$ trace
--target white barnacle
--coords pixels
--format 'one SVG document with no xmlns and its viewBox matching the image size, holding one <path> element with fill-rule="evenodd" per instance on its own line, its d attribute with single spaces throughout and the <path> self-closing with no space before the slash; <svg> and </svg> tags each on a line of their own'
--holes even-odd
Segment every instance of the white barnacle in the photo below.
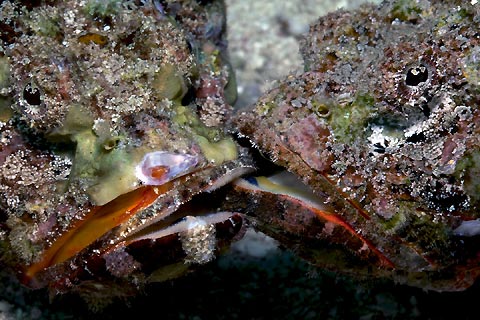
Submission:
<svg viewBox="0 0 480 320">
<path fill-rule="evenodd" d="M 217 223 L 229 220 L 234 224 L 231 218 L 232 212 L 218 212 L 202 216 L 187 216 L 178 222 L 165 228 L 158 229 L 154 229 L 150 232 L 141 232 L 131 237 L 129 241 L 134 242 L 146 239 L 151 239 L 151 240 L 163 238 L 174 234 L 178 234 L 185 255 L 184 262 L 187 264 L 204 264 L 214 259 L 217 241 L 216 240 L 216 231 L 215 226 Z"/>
<path fill-rule="evenodd" d="M 182 243 L 182 247 L 186 255 L 185 259 L 185 263 L 190 263 L 203 264 L 211 261 L 214 257 L 214 253 L 216 245 L 215 228 L 214 224 L 209 223 L 200 217 L 186 216 L 186 222 L 187 226 L 186 230 L 180 233 L 180 239 Z"/>
</svg>

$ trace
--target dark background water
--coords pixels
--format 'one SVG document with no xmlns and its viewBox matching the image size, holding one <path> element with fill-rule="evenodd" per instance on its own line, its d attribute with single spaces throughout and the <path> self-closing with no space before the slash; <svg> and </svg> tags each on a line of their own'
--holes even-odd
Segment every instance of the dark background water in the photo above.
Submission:
<svg viewBox="0 0 480 320">
<path fill-rule="evenodd" d="M 90 310 L 100 306 L 103 301 L 92 301 L 89 308 L 86 302 L 73 295 L 56 296 L 50 303 L 47 291 L 31 291 L 23 289 L 5 276 L 2 280 L 0 295 L 0 319 L 131 319 L 152 318 L 147 315 L 152 314 L 155 319 L 357 319 L 478 319 L 480 288 L 478 284 L 463 292 L 444 293 L 432 292 L 401 285 L 397 285 L 387 280 L 375 280 L 361 281 L 313 268 L 288 252 L 278 250 L 261 258 L 256 258 L 238 253 L 231 253 L 202 268 L 197 272 L 173 281 L 149 285 L 140 295 L 116 300 L 109 305 L 94 312 Z"/>
</svg>

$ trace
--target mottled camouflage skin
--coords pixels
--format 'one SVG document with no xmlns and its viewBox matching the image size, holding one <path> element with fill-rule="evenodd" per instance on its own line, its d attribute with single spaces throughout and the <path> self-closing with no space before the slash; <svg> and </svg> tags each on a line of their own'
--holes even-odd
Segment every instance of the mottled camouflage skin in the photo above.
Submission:
<svg viewBox="0 0 480 320">
<path fill-rule="evenodd" d="M 203 233 L 176 232 L 159 240 L 142 240 L 128 248 L 133 233 L 160 220 L 160 228 L 167 227 L 185 215 L 195 215 L 197 211 L 177 210 L 195 195 L 211 188 L 216 183 L 225 184 L 242 170 L 251 166 L 244 150 L 225 134 L 223 124 L 230 115 L 235 97 L 233 75 L 227 61 L 225 35 L 225 8 L 222 1 L 199 2 L 195 1 L 51 1 L 35 3 L 5 0 L 0 6 L 0 100 L 1 104 L 0 135 L 0 227 L 3 262 L 20 275 L 25 284 L 35 287 L 49 286 L 59 292 L 75 287 L 82 282 L 96 280 L 106 291 L 115 292 L 109 284 L 121 287 L 126 283 L 138 288 L 157 270 L 151 278 L 164 279 L 178 275 L 190 268 L 192 262 L 207 262 L 195 250 L 203 246 L 206 251 L 218 251 L 241 229 L 243 219 L 234 215 L 224 224 L 218 221 L 209 227 L 192 228 Z M 137 171 L 146 155 L 160 156 L 171 154 L 191 160 L 185 175 L 160 186 L 146 186 Z M 66 260 L 48 251 L 70 235 L 89 219 L 94 221 L 86 234 L 105 228 L 82 246 L 65 255 Z M 125 207 L 125 216 L 110 219 L 110 226 L 101 221 L 106 209 L 120 207 L 125 200 L 138 203 Z M 169 174 L 169 169 L 161 168 L 153 175 Z M 166 266 L 165 275 L 157 271 Z M 209 260 L 212 252 L 205 252 Z"/>
<path fill-rule="evenodd" d="M 356 274 L 373 273 L 341 251 L 337 258 L 333 258 L 342 244 L 356 256 L 372 262 L 372 250 L 379 250 L 379 274 L 394 274 L 398 281 L 441 290 L 455 290 L 470 285 L 478 274 L 478 229 L 467 237 L 462 227 L 477 225 L 480 211 L 478 157 L 480 149 L 479 33 L 480 11 L 479 5 L 461 1 L 390 1 L 377 6 L 367 5 L 356 11 L 338 11 L 321 18 L 311 26 L 310 31 L 303 41 L 301 50 L 305 63 L 305 73 L 290 76 L 261 98 L 257 104 L 239 113 L 234 123 L 241 135 L 247 137 L 277 164 L 296 174 L 322 198 L 327 209 L 349 223 L 354 232 L 343 232 L 345 240 L 334 231 L 343 227 L 326 228 L 315 219 L 302 223 L 304 231 L 291 230 L 287 234 L 280 228 L 273 230 L 288 244 L 315 263 Z M 303 221 L 305 216 L 294 210 L 281 221 L 282 225 L 292 226 Z M 260 216 L 266 230 L 271 228 L 269 217 Z M 349 244 L 354 233 L 357 245 Z M 370 242 L 358 241 L 361 236 Z"/>
<path fill-rule="evenodd" d="M 388 1 L 379 6 L 365 6 L 356 11 L 333 12 L 312 25 L 301 46 L 306 72 L 288 77 L 251 107 L 240 110 L 231 118 L 236 95 L 234 78 L 225 51 L 225 9 L 222 1 L 88 1 L 48 1 L 36 4 L 8 1 L 0 4 L 0 226 L 2 263 L 19 274 L 24 283 L 33 287 L 49 286 L 55 293 L 71 289 L 86 293 L 126 295 L 146 282 L 170 279 L 193 267 L 191 262 L 202 263 L 242 234 L 245 216 L 234 212 L 246 213 L 252 225 L 277 239 L 314 264 L 360 276 L 386 276 L 400 282 L 437 290 L 461 290 L 471 285 L 479 273 L 480 200 L 478 183 L 480 144 L 479 5 L 460 1 Z M 214 192 L 210 192 L 253 170 L 251 156 L 226 131 L 249 140 L 275 163 L 296 175 L 317 196 L 315 206 L 286 192 L 275 193 L 247 184 L 260 178 L 241 180 Z M 149 185 L 136 174 L 146 158 L 165 154 L 194 159 L 187 171 L 160 186 Z M 97 223 L 107 230 L 87 241 L 74 232 L 87 228 L 95 234 L 97 220 L 124 203 L 134 202 L 125 208 L 126 219 L 114 224 Z M 222 209 L 224 219 L 205 224 L 194 218 L 186 229 L 174 229 L 181 218 Z M 68 240 L 71 233 L 87 243 L 77 250 Z M 153 167 L 152 180 L 169 173 L 169 169 Z M 175 231 L 156 237 L 149 235 L 172 226 Z"/>
</svg>

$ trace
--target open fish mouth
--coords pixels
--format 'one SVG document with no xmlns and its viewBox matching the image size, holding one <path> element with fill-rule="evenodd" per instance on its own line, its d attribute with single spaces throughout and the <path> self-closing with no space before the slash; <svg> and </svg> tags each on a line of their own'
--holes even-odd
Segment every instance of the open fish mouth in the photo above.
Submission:
<svg viewBox="0 0 480 320">
<path fill-rule="evenodd" d="M 155 1 L 126 2 L 120 1 L 105 6 L 95 1 L 55 1 L 49 4 L 26 5 L 7 0 L 0 5 L 0 24 L 9 30 L 1 38 L 0 77 L 0 134 L 2 142 L 0 149 L 0 215 L 2 238 L 9 267 L 23 271 L 23 283 L 33 287 L 51 286 L 62 292 L 86 279 L 139 276 L 149 267 L 140 263 L 128 254 L 128 250 L 140 251 L 151 242 L 165 245 L 162 250 L 176 253 L 164 263 L 190 261 L 207 262 L 219 245 L 241 231 L 241 216 L 222 212 L 212 202 L 204 209 L 187 207 L 187 203 L 200 194 L 211 192 L 253 169 L 248 153 L 225 133 L 225 122 L 231 115 L 236 95 L 234 76 L 225 49 L 225 7 L 222 1 L 163 3 Z M 187 245 L 197 233 L 205 235 L 211 252 L 203 256 Z M 150 255 L 160 254 L 152 249 Z"/>
<path fill-rule="evenodd" d="M 34 288 L 48 286 L 62 292 L 87 280 L 114 281 L 136 285 L 138 279 L 164 279 L 197 263 L 206 263 L 221 246 L 242 234 L 244 216 L 253 220 L 255 226 L 316 265 L 357 276 L 387 276 L 401 283 L 437 290 L 463 290 L 480 277 L 480 199 L 479 193 L 480 149 L 478 6 L 450 1 L 430 3 L 427 9 L 410 0 L 400 6 L 388 0 L 378 7 L 364 6 L 353 14 L 342 10 L 319 19 L 302 42 L 305 73 L 289 76 L 263 95 L 256 104 L 233 113 L 235 82 L 225 49 L 225 8 L 222 1 L 121 1 L 107 10 L 95 1 L 53 1 L 51 6 L 6 1 L 0 7 L 2 29 L 0 63 L 0 250 L 10 268 L 23 270 L 23 282 Z M 292 173 L 243 178 L 259 166 L 248 150 L 227 134 L 228 130 L 269 156 L 272 162 Z"/>
<path fill-rule="evenodd" d="M 313 263 L 337 271 L 350 273 L 358 277 L 387 276 L 401 283 L 442 291 L 462 290 L 471 285 L 479 275 L 478 219 L 480 205 L 478 172 L 479 137 L 478 86 L 478 63 L 470 68 L 472 57 L 478 57 L 478 40 L 475 35 L 479 8 L 468 4 L 457 8 L 471 15 L 461 19 L 462 31 L 439 27 L 438 20 L 452 13 L 448 2 L 431 2 L 428 10 L 419 9 L 417 16 L 411 20 L 399 12 L 396 1 L 386 1 L 379 5 L 362 8 L 352 13 L 335 12 L 322 17 L 310 27 L 310 31 L 301 44 L 305 72 L 288 76 L 265 94 L 252 106 L 239 110 L 233 121 L 235 132 L 269 157 L 273 162 L 299 177 L 323 202 L 310 203 L 282 190 L 262 178 L 237 184 L 238 189 L 256 196 L 255 201 L 244 202 L 250 213 L 258 218 L 258 226 Z M 274 218 L 260 213 L 274 211 L 283 212 Z M 460 46 L 456 40 L 460 36 L 466 40 Z M 449 38 L 451 44 L 443 46 Z"/>
<path fill-rule="evenodd" d="M 386 270 L 393 270 L 396 266 L 387 252 L 367 235 L 361 231 L 361 221 L 365 220 L 368 224 L 369 217 L 357 216 L 352 217 L 346 209 L 334 203 L 328 193 L 320 192 L 315 192 L 295 175 L 285 170 L 264 176 L 250 176 L 237 179 L 231 185 L 240 198 L 246 199 L 242 204 L 247 210 L 250 219 L 254 220 L 258 230 L 262 231 L 276 239 L 288 247 L 294 247 L 298 255 L 312 259 L 311 255 L 316 251 L 321 265 L 333 269 L 341 268 L 345 261 L 351 259 L 347 264 L 358 258 L 356 267 L 360 269 L 361 260 L 365 260 L 370 264 L 375 264 Z M 330 252 L 331 259 L 326 259 L 320 255 L 321 251 Z M 269 213 L 275 211 L 282 212 L 276 216 Z M 233 201 L 241 201 L 237 199 Z"/>
<path fill-rule="evenodd" d="M 77 263 L 82 264 L 82 259 L 88 262 L 95 257 L 100 257 L 113 251 L 123 250 L 134 243 L 148 240 L 152 242 L 172 235 L 183 239 L 182 246 L 187 247 L 183 261 L 204 264 L 213 258 L 216 247 L 215 228 L 226 228 L 225 223 L 229 225 L 229 237 L 233 237 L 241 230 L 243 218 L 236 212 L 218 212 L 214 204 L 191 206 L 187 204 L 196 194 L 212 192 L 240 176 L 250 172 L 254 169 L 241 160 L 228 161 L 220 166 L 211 166 L 199 167 L 197 158 L 189 155 L 157 151 L 146 155 L 136 167 L 136 174 L 142 183 L 139 187 L 119 196 L 105 204 L 91 207 L 83 217 L 72 224 L 67 230 L 56 237 L 42 254 L 40 259 L 27 267 L 24 272 L 23 282 L 34 287 L 39 287 L 50 281 L 50 277 L 59 272 L 55 269 L 70 268 Z M 183 242 L 194 241 L 195 233 L 203 234 L 206 243 L 189 248 Z"/>
<path fill-rule="evenodd" d="M 309 233 L 317 231 L 316 238 L 328 238 L 331 243 L 342 243 L 352 251 L 359 250 L 370 251 L 369 255 L 374 257 L 372 260 L 378 260 L 383 267 L 394 268 L 395 264 L 377 248 L 366 236 L 362 235 L 339 209 L 333 206 L 328 204 L 327 196 L 321 197 L 317 195 L 306 185 L 302 183 L 298 177 L 286 171 L 282 171 L 271 175 L 237 179 L 234 183 L 234 188 L 247 192 L 263 194 L 263 197 L 275 197 L 280 201 L 284 202 L 285 209 L 282 218 L 272 223 L 277 226 L 283 225 L 283 232 L 301 233 L 299 228 L 310 229 Z"/>
</svg>

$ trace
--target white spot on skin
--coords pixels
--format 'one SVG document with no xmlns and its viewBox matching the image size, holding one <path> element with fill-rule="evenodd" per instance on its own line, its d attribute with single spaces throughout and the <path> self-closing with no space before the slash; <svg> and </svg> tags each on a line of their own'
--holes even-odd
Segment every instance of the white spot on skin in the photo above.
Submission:
<svg viewBox="0 0 480 320">
<path fill-rule="evenodd" d="M 366 245 L 368 244 L 364 242 L 362 246 L 358 251 L 360 253 L 369 249 L 368 245 Z"/>
<path fill-rule="evenodd" d="M 277 241 L 270 237 L 260 232 L 256 231 L 252 229 L 248 229 L 242 239 L 232 244 L 231 249 L 242 254 L 243 255 L 247 255 L 256 258 L 261 258 L 273 253 L 279 249 L 279 245 Z"/>
<path fill-rule="evenodd" d="M 388 153 L 392 153 L 398 145 L 400 141 L 399 140 L 398 138 L 392 137 L 384 134 L 384 128 L 379 126 L 373 126 L 372 129 L 372 133 L 367 139 L 369 140 L 370 144 L 370 148 L 372 152 L 376 152 L 374 151 L 377 150 L 377 146 L 383 146 L 384 150 Z"/>
<path fill-rule="evenodd" d="M 453 230 L 453 234 L 457 236 L 461 236 L 470 237 L 480 235 L 480 219 L 476 219 L 476 220 L 463 221 L 460 225 L 460 226 Z"/>
<path fill-rule="evenodd" d="M 334 223 L 330 222 L 326 222 L 322 231 L 325 234 L 329 236 L 331 236 L 333 233 L 334 229 L 336 225 Z"/>
</svg>

